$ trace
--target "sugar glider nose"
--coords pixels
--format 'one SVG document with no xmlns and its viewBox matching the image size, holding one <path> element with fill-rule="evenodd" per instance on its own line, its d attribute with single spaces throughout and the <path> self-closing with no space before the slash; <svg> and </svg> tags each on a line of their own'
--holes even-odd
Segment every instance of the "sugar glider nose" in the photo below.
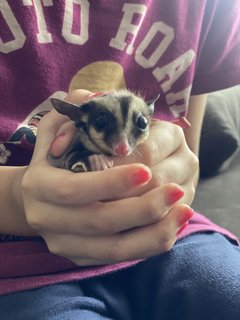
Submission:
<svg viewBox="0 0 240 320">
<path fill-rule="evenodd" d="M 130 148 L 128 144 L 126 143 L 119 143 L 115 146 L 114 150 L 114 154 L 117 156 L 125 156 L 129 154 L 130 152 Z"/>
<path fill-rule="evenodd" d="M 128 139 L 125 133 L 119 138 L 119 139 L 113 149 L 113 151 L 114 155 L 119 156 L 125 156 L 127 155 L 131 152 L 131 148 L 129 144 Z"/>
</svg>

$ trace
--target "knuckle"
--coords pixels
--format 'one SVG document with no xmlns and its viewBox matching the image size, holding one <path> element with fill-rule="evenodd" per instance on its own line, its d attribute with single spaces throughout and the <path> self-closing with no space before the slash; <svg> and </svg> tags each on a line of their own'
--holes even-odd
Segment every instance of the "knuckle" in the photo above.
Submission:
<svg viewBox="0 0 240 320">
<path fill-rule="evenodd" d="M 42 221 L 41 223 L 39 215 L 33 213 L 35 212 L 33 211 L 30 209 L 31 210 L 26 210 L 25 214 L 27 222 L 33 229 L 38 230 L 41 228 L 42 224 Z"/>
<path fill-rule="evenodd" d="M 39 212 L 38 208 L 35 207 L 37 206 L 32 206 L 29 202 L 25 208 L 25 215 L 27 222 L 33 229 L 37 230 L 41 230 L 45 228 L 46 222 L 45 215 L 39 214 Z"/>
<path fill-rule="evenodd" d="M 153 154 L 152 150 L 154 147 L 154 145 L 153 140 L 148 139 L 146 142 L 142 143 L 137 147 L 138 153 L 138 155 L 142 158 L 144 158 L 144 163 L 147 165 L 151 165 L 153 161 Z"/>
<path fill-rule="evenodd" d="M 172 179 L 168 170 L 160 170 L 162 171 L 155 172 L 155 173 L 152 178 L 151 183 L 153 184 L 154 188 L 160 187 L 166 184 L 167 183 L 172 180 Z"/>
<path fill-rule="evenodd" d="M 162 212 L 161 207 L 157 198 L 155 197 L 154 199 L 150 199 L 149 202 L 148 208 L 145 210 L 144 211 L 144 217 L 146 222 L 153 222 L 157 220 L 161 216 Z"/>
<path fill-rule="evenodd" d="M 172 125 L 171 127 L 172 131 L 172 135 L 175 137 L 180 137 L 180 138 L 184 136 L 184 134 L 182 128 L 178 125 Z"/>
<path fill-rule="evenodd" d="M 170 244 L 172 241 L 173 236 L 168 227 L 165 227 L 159 235 L 158 238 L 158 245 L 160 246 L 161 250 L 165 251 L 169 251 L 170 249 Z"/>
<path fill-rule="evenodd" d="M 58 241 L 56 241 L 53 239 L 48 240 L 48 239 L 45 238 L 46 243 L 49 250 L 52 254 L 59 256 L 64 256 L 60 245 L 59 246 Z"/>
<path fill-rule="evenodd" d="M 112 245 L 109 249 L 109 251 L 107 259 L 108 260 L 112 262 L 118 263 L 120 262 L 127 261 L 130 257 L 130 255 L 127 248 L 123 246 L 122 240 L 121 242 L 120 239 L 118 239 L 114 241 Z"/>
<path fill-rule="evenodd" d="M 114 228 L 112 220 L 108 215 L 104 214 L 99 214 L 98 218 L 97 219 L 93 219 L 88 227 L 91 232 L 91 233 L 101 235 L 106 235 L 114 233 Z"/>
<path fill-rule="evenodd" d="M 144 159 L 144 164 L 151 167 L 154 163 L 155 164 L 158 159 L 158 156 L 161 150 L 161 145 L 159 141 L 160 140 L 155 138 L 153 139 L 149 139 L 145 142 L 140 144 L 137 149 L 138 151 L 137 153 L 140 158 L 140 160 Z"/>
<path fill-rule="evenodd" d="M 163 248 L 163 252 L 168 252 L 172 249 L 175 242 L 175 238 L 174 240 L 169 240 L 169 241 L 164 243 Z"/>
<path fill-rule="evenodd" d="M 188 158 L 188 165 L 194 172 L 198 170 L 199 166 L 199 160 L 197 156 L 192 152 L 191 151 L 191 155 Z"/>
</svg>

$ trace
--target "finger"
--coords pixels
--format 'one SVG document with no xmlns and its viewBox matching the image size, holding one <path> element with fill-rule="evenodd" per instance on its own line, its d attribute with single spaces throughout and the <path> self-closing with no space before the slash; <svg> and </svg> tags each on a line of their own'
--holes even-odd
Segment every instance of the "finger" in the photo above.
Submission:
<svg viewBox="0 0 240 320">
<path fill-rule="evenodd" d="M 174 152 L 178 149 L 182 142 L 184 136 L 183 131 L 180 127 L 168 122 L 162 121 L 154 122 L 151 128 L 149 137 L 146 143 L 139 146 L 138 151 L 140 154 L 144 154 L 148 155 L 145 164 L 153 166 L 160 162 L 162 160 L 167 158 Z"/>
<path fill-rule="evenodd" d="M 152 172 L 153 176 L 149 184 L 145 185 L 141 188 L 131 191 L 124 195 L 125 197 L 128 196 L 138 195 L 139 196 L 144 193 L 153 188 L 156 188 L 160 186 L 171 183 L 175 183 L 180 186 L 184 191 L 184 195 L 181 200 L 181 203 L 185 203 L 189 205 L 191 204 L 194 198 L 196 189 L 193 177 L 194 176 L 193 172 L 189 169 L 189 176 L 185 171 L 182 175 L 179 171 L 178 163 L 176 162 L 171 164 L 172 160 L 168 162 L 165 169 L 165 163 L 160 167 L 156 168 L 152 168 Z"/>
<path fill-rule="evenodd" d="M 185 205 L 181 204 L 172 208 L 163 220 L 145 227 L 134 229 L 119 235 L 112 238 L 111 246 L 105 251 L 105 255 L 104 257 L 108 263 L 118 262 L 144 258 L 157 255 L 168 251 L 172 248 L 177 238 L 180 229 L 193 215 L 193 210 Z M 91 254 L 91 251 L 87 252 Z"/>
<path fill-rule="evenodd" d="M 152 180 L 152 184 L 157 186 L 172 182 L 182 185 L 188 182 L 193 181 L 193 177 L 198 171 L 199 166 L 199 162 L 197 156 L 189 150 L 185 142 L 183 142 L 180 148 L 174 152 L 171 156 L 163 160 L 153 167 L 152 170 L 154 178 Z"/>
<path fill-rule="evenodd" d="M 136 192 L 135 195 L 140 195 L 146 192 L 152 188 L 155 188 L 170 183 L 175 183 L 183 187 L 184 187 L 185 193 L 184 201 L 189 204 L 192 202 L 195 192 L 195 183 L 199 170 L 199 161 L 196 155 L 191 151 L 189 149 L 184 139 L 179 148 L 167 158 L 160 161 L 155 165 L 151 167 L 152 174 L 152 178 L 150 183 L 137 190 L 137 194 Z M 134 195 L 131 193 L 129 193 L 124 196 L 129 196 Z"/>
<path fill-rule="evenodd" d="M 166 186 L 152 190 L 143 196 L 109 202 L 98 202 L 81 208 L 81 215 L 76 207 L 70 208 L 61 206 L 57 212 L 53 205 L 49 205 L 38 220 L 37 226 L 35 222 L 35 228 L 39 229 L 41 225 L 46 225 L 46 221 L 48 221 L 48 230 L 53 231 L 57 230 L 58 233 L 66 233 L 90 235 L 102 235 L 113 234 L 150 224 L 162 219 L 166 215 L 168 211 L 184 194 L 183 190 L 178 186 L 174 184 L 170 184 Z"/>
<path fill-rule="evenodd" d="M 165 158 L 169 157 L 175 150 L 179 148 L 184 138 L 183 130 L 180 127 L 169 122 L 161 121 L 154 121 L 151 127 L 148 139 L 143 143 L 138 146 L 130 156 L 122 158 L 114 158 L 114 165 L 128 164 L 134 162 L 143 162 L 147 165 L 151 167 L 155 165 Z"/>
<path fill-rule="evenodd" d="M 73 121 L 68 121 L 62 126 L 61 126 L 56 135 L 56 137 L 52 143 L 50 149 L 50 153 L 54 156 L 59 157 L 66 149 L 69 144 L 72 140 L 76 132 L 76 128 L 74 125 Z M 75 104 L 79 104 L 90 99 L 95 94 L 87 90 L 77 89 L 79 90 L 72 91 L 64 100 Z"/>
<path fill-rule="evenodd" d="M 46 159 L 48 151 L 49 151 L 51 144 L 55 137 L 60 127 L 68 120 L 66 116 L 61 115 L 54 110 L 52 110 L 42 118 L 39 124 L 37 137 L 33 155 L 31 163 L 32 162 L 34 162 Z"/>
<path fill-rule="evenodd" d="M 76 128 L 73 122 L 71 121 L 67 121 L 62 125 L 56 134 L 56 136 L 52 142 L 50 146 L 49 152 L 54 156 L 56 157 L 60 157 L 64 152 L 72 140 L 76 132 Z"/>
<path fill-rule="evenodd" d="M 163 253 L 170 250 L 174 244 L 177 238 L 178 232 L 181 228 L 193 215 L 193 210 L 185 205 L 176 205 L 164 219 L 154 224 L 144 227 L 135 229 L 122 233 L 100 237 L 69 235 L 61 235 L 63 236 L 54 235 L 47 240 L 50 251 L 57 255 L 64 256 L 82 266 L 83 261 L 96 264 L 106 264 L 144 258 Z"/>
<path fill-rule="evenodd" d="M 41 119 L 39 126 L 38 132 L 37 139 L 34 152 L 32 161 L 36 161 L 38 160 L 45 159 L 55 137 L 58 135 L 65 133 L 65 138 L 62 134 L 62 139 L 58 140 L 58 143 L 53 144 L 53 148 L 56 153 L 61 154 L 71 140 L 74 134 L 73 127 L 69 121 L 69 118 L 60 114 L 54 109 Z M 73 103 L 78 103 L 82 102 L 91 98 L 92 92 L 85 90 L 76 90 L 69 94 L 65 99 L 66 100 Z M 67 134 L 68 130 L 60 129 L 62 125 L 67 122 L 69 127 L 73 128 Z"/>
<path fill-rule="evenodd" d="M 82 205 L 97 201 L 119 199 L 127 191 L 140 187 L 151 180 L 151 172 L 149 168 L 140 164 L 135 164 L 117 167 L 102 171 L 98 171 L 82 173 L 74 173 L 61 169 L 53 168 L 47 164 L 41 166 L 37 166 L 33 169 L 30 167 L 25 176 L 23 187 L 25 191 L 33 193 L 38 200 L 44 202 L 51 202 L 60 205 L 69 205 L 67 206 Z M 27 189 L 31 187 L 31 191 Z M 34 187 L 33 189 L 33 184 L 35 181 Z"/>
</svg>

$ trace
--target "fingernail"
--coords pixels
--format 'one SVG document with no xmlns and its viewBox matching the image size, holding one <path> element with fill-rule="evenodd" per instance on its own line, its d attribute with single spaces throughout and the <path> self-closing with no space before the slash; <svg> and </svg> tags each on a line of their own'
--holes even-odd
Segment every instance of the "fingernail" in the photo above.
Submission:
<svg viewBox="0 0 240 320">
<path fill-rule="evenodd" d="M 192 208 L 188 207 L 185 207 L 187 208 L 183 208 L 185 209 L 183 210 L 179 219 L 179 226 L 181 226 L 185 224 L 185 223 L 191 219 L 194 214 L 194 210 Z"/>
<path fill-rule="evenodd" d="M 92 93 L 88 96 L 91 98 L 99 97 L 104 95 L 107 93 L 103 92 L 94 92 L 96 93 Z"/>
<path fill-rule="evenodd" d="M 167 194 L 165 196 L 165 202 L 167 206 L 169 206 L 173 204 L 183 197 L 184 195 L 184 191 L 180 187 L 176 187 L 167 192 Z"/>
<path fill-rule="evenodd" d="M 177 119 L 172 121 L 172 123 L 179 125 L 180 127 L 184 129 L 189 128 L 191 127 L 191 123 L 184 117 L 181 117 Z"/>
<path fill-rule="evenodd" d="M 186 222 L 178 229 L 177 234 L 177 235 L 181 234 L 184 229 L 189 225 L 189 222 L 188 221 Z"/>
<path fill-rule="evenodd" d="M 150 171 L 148 171 L 144 169 L 139 169 L 133 173 L 131 179 L 132 177 L 132 180 L 135 185 L 139 185 L 143 184 L 147 182 L 151 179 L 151 175 Z"/>
</svg>

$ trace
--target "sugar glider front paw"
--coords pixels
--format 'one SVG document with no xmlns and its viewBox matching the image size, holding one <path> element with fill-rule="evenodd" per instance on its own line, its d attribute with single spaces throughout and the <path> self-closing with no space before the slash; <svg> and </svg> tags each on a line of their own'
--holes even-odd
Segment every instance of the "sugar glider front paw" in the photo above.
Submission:
<svg viewBox="0 0 240 320">
<path fill-rule="evenodd" d="M 74 172 L 85 172 L 89 171 L 87 169 L 87 167 L 84 162 L 79 161 L 75 163 L 71 166 L 70 170 Z"/>
<path fill-rule="evenodd" d="M 89 156 L 88 160 L 89 162 L 89 166 L 91 171 L 96 171 L 105 170 L 109 168 L 113 167 L 113 160 L 105 155 L 101 154 L 95 154 L 90 156 Z"/>
</svg>

